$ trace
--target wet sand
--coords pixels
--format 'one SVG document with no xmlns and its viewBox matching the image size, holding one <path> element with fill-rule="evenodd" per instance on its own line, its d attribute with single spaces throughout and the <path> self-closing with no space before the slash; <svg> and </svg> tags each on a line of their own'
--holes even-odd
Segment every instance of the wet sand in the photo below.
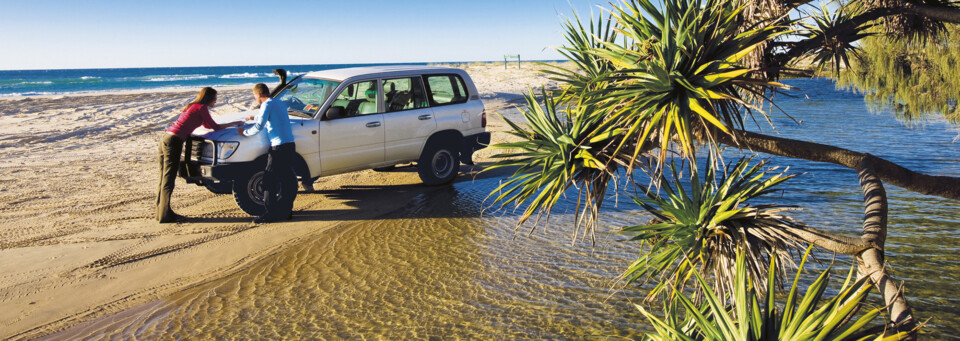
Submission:
<svg viewBox="0 0 960 341">
<path fill-rule="evenodd" d="M 213 280 L 142 305 L 52 334 L 40 340 L 82 339 L 86 340 L 165 339 L 229 340 L 234 339 L 320 340 L 365 339 L 400 340 L 415 339 L 472 340 L 509 339 L 637 339 L 646 327 L 636 324 L 640 314 L 632 305 L 650 289 L 631 286 L 621 289 L 622 282 L 615 280 L 621 269 L 637 256 L 634 244 L 614 242 L 621 237 L 605 229 L 594 246 L 570 247 L 570 231 L 564 223 L 574 220 L 572 214 L 559 214 L 552 229 L 518 237 L 514 228 L 517 214 L 482 214 L 484 198 L 499 182 L 503 174 L 482 173 L 477 179 L 466 179 L 416 195 L 396 211 L 374 219 L 345 223 L 318 233 L 225 278 Z M 557 211 L 570 211 L 567 202 Z"/>
<path fill-rule="evenodd" d="M 258 261 L 323 231 L 348 223 L 370 220 L 396 210 L 419 194 L 437 189 L 421 185 L 415 172 L 360 172 L 322 178 L 315 184 L 318 192 L 298 194 L 293 221 L 258 225 L 236 207 L 231 195 L 217 195 L 178 179 L 172 209 L 188 218 L 185 222 L 161 226 L 153 218 L 158 173 L 157 141 L 163 129 L 174 120 L 184 105 L 196 95 L 194 91 L 155 91 L 0 99 L 0 281 L 0 338 L 28 339 L 46 335 L 73 325 L 152 301 L 191 286 L 241 271 Z M 492 113 L 506 110 L 522 101 L 521 92 L 552 83 L 531 68 L 505 70 L 495 64 L 466 66 L 482 95 L 490 121 L 487 130 L 496 131 L 505 127 Z M 223 89 L 213 116 L 239 111 L 253 105 L 248 89 Z M 478 168 L 461 167 L 461 178 L 470 179 Z M 489 150 L 477 154 L 480 165 L 488 161 Z"/>
</svg>

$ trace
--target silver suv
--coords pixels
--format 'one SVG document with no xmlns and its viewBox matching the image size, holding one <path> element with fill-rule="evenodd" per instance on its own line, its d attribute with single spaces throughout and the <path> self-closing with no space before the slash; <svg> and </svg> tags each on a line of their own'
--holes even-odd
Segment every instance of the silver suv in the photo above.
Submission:
<svg viewBox="0 0 960 341">
<path fill-rule="evenodd" d="M 288 107 L 298 156 L 294 169 L 300 180 L 309 184 L 319 177 L 366 169 L 389 167 L 397 164 L 415 162 L 421 179 L 427 185 L 447 184 L 456 177 L 461 163 L 472 164 L 472 154 L 489 143 L 490 133 L 485 131 L 486 119 L 483 105 L 473 82 L 465 71 L 455 68 L 415 66 L 385 66 L 336 69 L 308 73 L 286 82 L 285 72 L 278 70 L 282 82 L 272 92 L 272 98 L 283 101 Z M 187 145 L 179 175 L 189 182 L 203 186 L 216 193 L 232 193 L 239 207 L 248 214 L 258 215 L 263 212 L 262 176 L 269 142 L 264 133 L 248 137 L 239 136 L 234 129 L 211 131 L 197 130 Z M 254 111 L 217 116 L 217 120 L 230 121 L 253 115 Z"/>
</svg>

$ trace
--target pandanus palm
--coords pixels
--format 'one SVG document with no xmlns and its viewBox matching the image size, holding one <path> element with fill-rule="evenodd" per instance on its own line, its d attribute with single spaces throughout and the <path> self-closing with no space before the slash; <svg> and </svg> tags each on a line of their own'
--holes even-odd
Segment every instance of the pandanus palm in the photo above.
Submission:
<svg viewBox="0 0 960 341">
<path fill-rule="evenodd" d="M 628 129 L 618 145 L 629 147 L 633 158 L 649 148 L 659 148 L 658 156 L 661 164 L 671 146 L 683 156 L 693 160 L 697 144 L 704 143 L 716 149 L 713 137 L 717 134 L 735 134 L 735 129 L 743 127 L 745 114 L 750 115 L 757 109 L 744 99 L 746 95 L 762 98 L 771 90 L 786 87 L 781 84 L 763 79 L 752 69 L 738 63 L 758 46 L 785 33 L 784 27 L 774 25 L 743 27 L 742 11 L 734 1 L 706 0 L 671 0 L 664 3 L 661 9 L 648 0 L 625 2 L 613 8 L 612 17 L 625 40 L 623 44 L 606 43 L 586 51 L 615 65 L 615 69 L 597 81 L 611 84 L 602 89 L 584 94 L 588 102 L 595 102 L 607 109 L 607 119 L 616 122 L 618 127 Z"/>
<path fill-rule="evenodd" d="M 654 327 L 655 333 L 646 334 L 645 340 L 721 340 L 725 341 L 800 340 L 902 340 L 907 332 L 891 332 L 887 334 L 881 329 L 877 330 L 869 324 L 882 312 L 883 307 L 875 307 L 860 315 L 856 314 L 865 306 L 871 287 L 866 278 L 853 281 L 853 267 L 834 297 L 826 297 L 830 279 L 830 269 L 823 271 L 801 297 L 798 285 L 806 255 L 791 286 L 785 302 L 778 303 L 775 295 L 762 295 L 752 283 L 756 281 L 746 261 L 749 257 L 743 252 L 737 252 L 735 264 L 734 292 L 729 296 L 718 295 L 709 289 L 703 275 L 696 271 L 691 272 L 696 281 L 708 288 L 702 304 L 698 304 L 679 290 L 673 292 L 675 299 L 666 304 L 664 318 L 657 317 L 640 306 L 636 306 Z M 772 292 L 774 288 L 775 259 L 770 261 L 766 292 Z"/>
<path fill-rule="evenodd" d="M 616 43 L 619 36 L 611 20 L 600 14 L 596 18 L 592 18 L 586 27 L 576 14 L 572 20 L 568 20 L 564 25 L 566 45 L 557 50 L 573 64 L 574 68 L 567 68 L 552 64 L 542 64 L 546 67 L 543 72 L 563 85 L 563 91 L 560 96 L 560 102 L 579 105 L 584 93 L 602 88 L 607 85 L 603 80 L 611 72 L 615 70 L 613 63 L 592 53 L 593 49 L 602 48 L 607 45 Z"/>
<path fill-rule="evenodd" d="M 566 54 L 574 60 L 576 69 L 552 71 L 554 78 L 566 84 L 561 95 L 554 99 L 544 96 L 553 111 L 540 115 L 533 104 L 526 123 L 537 133 L 530 133 L 518 125 L 511 124 L 511 133 L 521 141 L 496 145 L 501 149 L 518 149 L 527 151 L 524 155 L 544 162 L 527 162 L 506 182 L 520 195 L 497 195 L 497 200 L 507 204 L 530 204 L 518 224 L 523 224 L 532 212 L 547 213 L 566 189 L 574 186 L 595 194 L 581 197 L 584 201 L 581 219 L 589 223 L 583 231 L 592 231 L 604 189 L 622 167 L 629 173 L 638 165 L 640 154 L 659 148 L 654 165 L 659 170 L 669 151 L 675 150 L 693 162 L 697 146 L 703 143 L 716 152 L 715 137 L 719 134 L 733 134 L 744 125 L 744 118 L 758 110 L 743 97 L 749 95 L 763 98 L 770 90 L 786 87 L 781 84 L 763 79 L 738 62 L 759 45 L 785 33 L 782 27 L 770 25 L 742 29 L 741 10 L 728 0 L 671 0 L 658 7 L 649 0 L 638 0 L 615 6 L 610 15 L 615 34 L 599 19 L 591 24 L 589 32 L 578 21 L 567 25 L 566 37 L 572 46 L 565 47 Z M 558 148 L 567 131 L 540 128 L 543 119 L 530 119 L 530 114 L 552 121 L 557 112 L 575 122 L 590 122 L 591 128 L 577 131 L 570 148 Z M 497 156 L 502 158 L 517 157 L 517 153 L 507 152 Z M 530 105 L 538 102 L 532 93 L 526 99 Z M 574 164 L 561 165 L 556 161 L 569 161 Z M 578 173 L 580 169 L 594 169 L 588 173 Z M 624 38 L 618 44 L 616 36 Z"/>
<path fill-rule="evenodd" d="M 738 250 L 745 256 L 746 270 L 754 281 L 753 287 L 765 288 L 765 266 L 770 258 L 782 265 L 793 265 L 792 256 L 789 251 L 802 249 L 802 240 L 794 233 L 806 226 L 781 213 L 796 207 L 771 204 L 750 205 L 746 203 L 776 190 L 776 186 L 794 177 L 783 172 L 770 175 L 776 168 L 765 170 L 763 162 L 751 165 L 749 159 L 743 159 L 730 166 L 721 176 L 711 167 L 706 167 L 706 173 L 702 176 L 696 167 L 689 167 L 687 179 L 681 179 L 680 170 L 671 163 L 672 182 L 663 177 L 655 179 L 656 189 L 637 184 L 642 194 L 634 198 L 635 202 L 656 218 L 650 224 L 626 227 L 622 230 L 646 246 L 639 257 L 623 275 L 630 281 L 653 280 L 659 284 L 650 292 L 651 297 L 668 287 L 684 287 L 695 272 L 710 275 L 714 290 L 724 298 L 733 292 L 736 275 L 734 265 Z M 778 267 L 776 279 L 786 270 Z M 692 285 L 700 290 L 704 290 L 695 280 Z"/>
<path fill-rule="evenodd" d="M 629 0 L 613 5 L 606 23 L 602 16 L 586 28 L 579 21 L 567 25 L 568 46 L 562 48 L 575 65 L 569 70 L 556 69 L 550 72 L 562 85 L 558 97 L 543 96 L 551 109 L 542 110 L 532 94 L 526 98 L 532 109 L 525 113 L 528 129 L 511 122 L 512 134 L 520 140 L 498 147 L 518 150 L 499 155 L 506 158 L 519 157 L 521 161 L 502 160 L 498 166 L 517 166 L 516 172 L 498 190 L 500 203 L 527 206 L 518 226 L 533 214 L 546 215 L 571 186 L 580 189 L 585 206 L 580 219 L 595 223 L 607 186 L 619 174 L 632 181 L 634 168 L 644 168 L 659 182 L 667 159 L 677 154 L 695 167 L 698 148 L 705 145 L 712 156 L 719 153 L 718 143 L 745 150 L 833 164 L 857 170 L 867 212 L 860 239 L 819 231 L 803 239 L 826 249 L 854 256 L 883 294 L 896 327 L 911 330 L 916 321 L 900 291 L 883 269 L 883 251 L 886 233 L 887 205 L 882 181 L 918 193 L 960 200 L 960 178 L 921 174 L 874 155 L 822 144 L 744 131 L 745 120 L 767 115 L 760 109 L 771 93 L 786 87 L 764 77 L 774 78 L 798 60 L 811 56 L 818 64 L 848 62 L 868 29 L 892 31 L 893 25 L 920 18 L 913 23 L 960 23 L 960 9 L 953 0 L 867 0 L 865 11 L 850 6 L 834 14 L 824 14 L 805 25 L 785 15 L 810 1 L 665 0 L 655 5 L 651 0 Z M 636 267 L 649 269 L 648 265 L 677 265 L 676 250 L 708 250 L 702 245 L 683 245 L 674 239 L 675 247 L 659 244 L 668 257 Z M 671 239 L 670 235 L 654 231 L 639 232 L 652 244 Z M 923 32 L 937 32 L 936 25 L 900 25 L 918 28 Z M 758 223 L 756 215 L 741 217 L 743 222 Z M 744 233 L 737 238 L 748 244 L 752 233 Z M 879 73 L 891 72 L 885 65 Z M 871 26 L 879 20 L 887 25 Z M 662 211 L 665 206 L 648 205 Z"/>
<path fill-rule="evenodd" d="M 820 41 L 819 47 L 812 52 L 814 65 L 818 65 L 818 72 L 828 65 L 832 65 L 834 75 L 838 75 L 842 68 L 851 66 L 850 57 L 859 58 L 860 47 L 853 43 L 874 34 L 868 30 L 875 25 L 868 22 L 856 26 L 848 30 L 837 31 L 837 28 L 850 22 L 856 17 L 863 14 L 866 8 L 860 3 L 852 3 L 833 11 L 824 4 L 818 13 L 812 15 L 809 22 L 800 22 L 804 29 L 800 31 L 799 35 L 807 39 Z"/>
<path fill-rule="evenodd" d="M 539 218 L 549 214 L 550 208 L 560 199 L 571 184 L 579 184 L 580 195 L 586 206 L 584 210 L 589 213 L 580 217 L 587 219 L 597 216 L 599 207 L 590 204 L 601 202 L 610 178 L 615 176 L 615 165 L 602 150 L 610 148 L 612 139 L 623 132 L 599 114 L 595 106 L 587 105 L 563 108 L 559 107 L 558 100 L 552 97 L 542 90 L 544 105 L 539 104 L 532 95 L 527 96 L 527 110 L 520 110 L 526 121 L 526 128 L 504 117 L 506 123 L 512 127 L 507 133 L 517 138 L 517 142 L 497 144 L 491 147 L 507 151 L 494 156 L 502 159 L 485 170 L 508 167 L 516 168 L 512 176 L 495 189 L 490 195 L 503 204 L 531 201 L 520 218 L 519 226 L 536 212 Z M 592 226 L 586 223 L 577 226 Z"/>
</svg>

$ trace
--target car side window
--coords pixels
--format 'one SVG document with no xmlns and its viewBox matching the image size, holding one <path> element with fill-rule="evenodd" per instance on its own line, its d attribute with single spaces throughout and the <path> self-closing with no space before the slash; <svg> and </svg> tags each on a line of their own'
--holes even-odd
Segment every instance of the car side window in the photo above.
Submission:
<svg viewBox="0 0 960 341">
<path fill-rule="evenodd" d="M 379 99 L 376 80 L 357 82 L 349 85 L 337 95 L 331 107 L 340 107 L 342 110 L 342 116 L 347 117 L 378 113 L 378 103 Z"/>
<path fill-rule="evenodd" d="M 384 92 L 384 97 L 386 112 L 391 112 L 405 110 L 424 108 L 428 106 L 428 104 L 420 77 L 408 77 L 406 78 L 385 79 L 382 84 L 382 88 Z"/>
<path fill-rule="evenodd" d="M 451 104 L 463 103 L 467 101 L 468 95 L 462 79 L 456 75 L 431 75 L 424 77 L 426 81 L 428 89 L 428 97 L 432 106 Z"/>
</svg>

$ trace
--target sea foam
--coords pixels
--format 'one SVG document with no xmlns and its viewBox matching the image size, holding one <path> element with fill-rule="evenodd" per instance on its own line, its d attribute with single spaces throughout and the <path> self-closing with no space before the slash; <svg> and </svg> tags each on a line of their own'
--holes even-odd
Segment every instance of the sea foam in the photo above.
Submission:
<svg viewBox="0 0 960 341">
<path fill-rule="evenodd" d="M 228 74 L 219 76 L 219 78 L 226 79 L 230 79 L 251 78 L 259 78 L 270 77 L 271 75 L 272 74 L 260 73 L 238 73 L 234 74 Z"/>
</svg>

